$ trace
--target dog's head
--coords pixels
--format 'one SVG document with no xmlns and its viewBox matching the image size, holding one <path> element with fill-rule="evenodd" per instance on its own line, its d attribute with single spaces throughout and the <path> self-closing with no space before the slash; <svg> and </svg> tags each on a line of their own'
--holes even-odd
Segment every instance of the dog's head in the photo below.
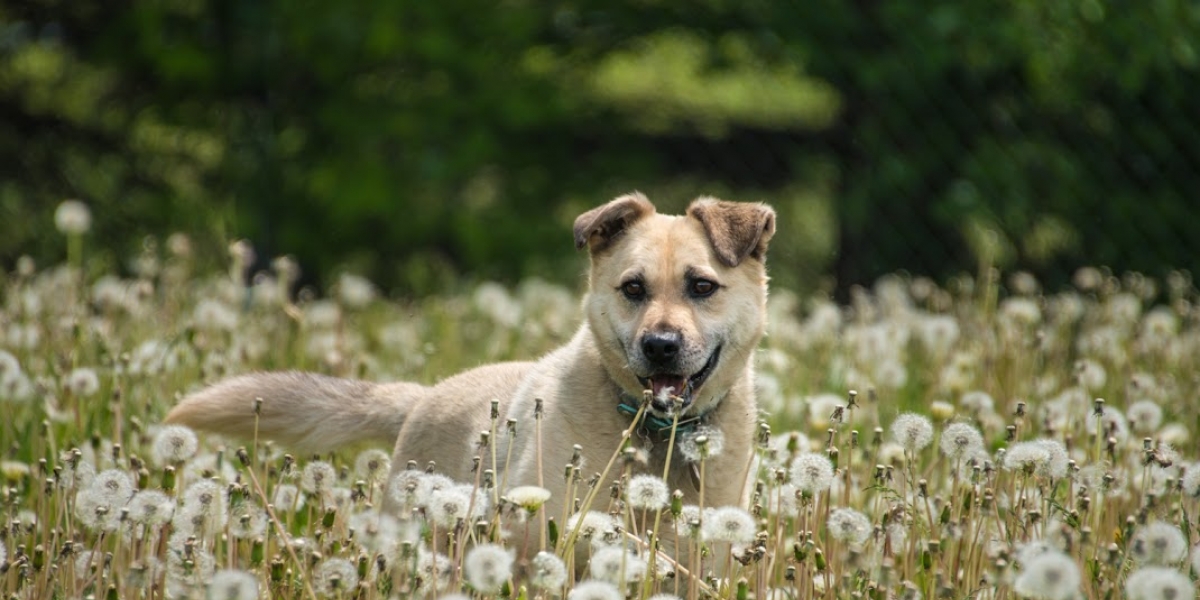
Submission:
<svg viewBox="0 0 1200 600">
<path fill-rule="evenodd" d="M 574 228 L 576 247 L 588 247 L 591 258 L 588 295 L 585 304 L 589 324 L 609 374 L 628 393 L 636 395 L 642 390 L 651 390 L 655 398 L 652 408 L 660 414 L 670 413 L 673 395 L 682 399 L 685 414 L 703 414 L 716 405 L 750 366 L 752 355 L 765 329 L 766 275 L 764 257 L 775 228 L 775 213 L 769 206 L 699 198 L 690 205 L 684 216 L 660 215 L 644 196 L 634 192 L 578 216 Z"/>
</svg>

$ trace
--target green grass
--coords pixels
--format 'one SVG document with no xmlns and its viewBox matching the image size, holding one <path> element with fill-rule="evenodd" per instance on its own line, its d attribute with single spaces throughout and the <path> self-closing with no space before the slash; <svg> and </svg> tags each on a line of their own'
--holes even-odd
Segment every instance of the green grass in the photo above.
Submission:
<svg viewBox="0 0 1200 600">
<path fill-rule="evenodd" d="M 288 286 L 265 273 L 243 287 L 239 273 L 195 273 L 186 253 L 141 258 L 137 279 L 87 271 L 80 252 L 72 263 L 39 270 L 24 265 L 5 280 L 0 318 L 0 395 L 4 490 L 0 593 L 6 598 L 253 597 L 296 597 L 388 598 L 461 593 L 476 597 L 575 597 L 870 598 L 1169 597 L 1145 585 L 1168 585 L 1174 573 L 1189 584 L 1200 468 L 1191 468 L 1200 403 L 1196 289 L 1182 273 L 1163 283 L 1083 269 L 1076 289 L 1046 295 L 1024 274 L 998 283 L 960 279 L 942 288 L 928 281 L 888 276 L 844 306 L 773 290 L 769 335 L 760 353 L 760 401 L 770 433 L 756 451 L 757 488 L 744 507 L 642 508 L 599 489 L 591 506 L 602 525 L 579 543 L 592 547 L 594 565 L 566 550 L 563 517 L 517 507 L 521 493 L 489 486 L 487 477 L 420 498 L 435 479 L 408 472 L 410 510 L 381 514 L 383 496 L 396 493 L 377 452 L 362 448 L 322 457 L 291 456 L 267 443 L 241 448 L 204 435 L 193 455 L 185 435 L 160 428 L 159 421 L 180 395 L 228 375 L 259 369 L 299 368 L 340 376 L 427 382 L 485 362 L 538 356 L 568 339 L 579 322 L 577 293 L 533 279 L 511 289 L 489 283 L 460 294 L 405 301 L 382 300 L 360 279 L 345 277 L 327 298 L 304 290 L 296 299 L 280 293 Z M 506 534 L 524 527 L 549 530 L 546 548 L 580 577 L 544 588 L 525 559 L 509 566 L 488 552 L 507 545 Z M 655 524 L 681 532 L 690 555 L 672 568 L 672 556 L 660 556 L 646 576 L 647 534 Z M 829 459 L 833 481 L 815 486 L 806 468 Z M 464 521 L 444 514 L 446 507 L 465 498 L 474 514 Z M 144 512 L 156 489 L 167 517 L 161 523 Z M 579 471 L 574 495 L 585 498 L 591 472 Z M 636 463 L 617 460 L 626 484 Z M 1061 593 L 1054 582 L 1080 582 Z M 179 455 L 163 455 L 174 438 Z"/>
</svg>

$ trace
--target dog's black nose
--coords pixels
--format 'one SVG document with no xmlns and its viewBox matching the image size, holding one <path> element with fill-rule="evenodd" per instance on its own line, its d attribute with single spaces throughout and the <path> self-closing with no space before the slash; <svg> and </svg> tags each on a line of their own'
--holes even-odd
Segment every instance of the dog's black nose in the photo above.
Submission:
<svg viewBox="0 0 1200 600">
<path fill-rule="evenodd" d="M 648 334 L 643 338 L 642 345 L 643 353 L 647 360 L 657 365 L 665 365 L 675 360 L 679 353 L 683 336 L 675 332 L 665 332 L 663 333 Z"/>
</svg>

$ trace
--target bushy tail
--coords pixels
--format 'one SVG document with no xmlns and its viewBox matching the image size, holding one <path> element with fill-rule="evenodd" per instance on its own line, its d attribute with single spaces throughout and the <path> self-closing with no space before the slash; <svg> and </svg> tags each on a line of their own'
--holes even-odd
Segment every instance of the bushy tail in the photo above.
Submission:
<svg viewBox="0 0 1200 600">
<path fill-rule="evenodd" d="M 250 441 L 256 433 L 261 440 L 273 440 L 298 453 L 323 453 L 347 444 L 365 441 L 377 441 L 389 447 L 395 442 L 409 407 L 419 401 L 426 387 L 410 383 L 378 384 L 293 371 L 249 374 L 228 379 L 188 396 L 167 415 L 165 421 Z M 257 397 L 263 399 L 257 420 L 254 410 Z"/>
</svg>

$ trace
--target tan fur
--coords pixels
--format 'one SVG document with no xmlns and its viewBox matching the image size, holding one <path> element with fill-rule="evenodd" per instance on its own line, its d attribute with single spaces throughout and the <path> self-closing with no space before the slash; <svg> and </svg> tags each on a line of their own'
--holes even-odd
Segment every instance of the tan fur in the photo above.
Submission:
<svg viewBox="0 0 1200 600">
<path fill-rule="evenodd" d="M 584 324 L 567 344 L 535 362 L 500 363 L 470 370 L 429 387 L 411 383 L 367 383 L 300 373 L 259 373 L 235 377 L 186 397 L 168 416 L 166 421 L 245 438 L 256 434 L 302 452 L 324 452 L 356 440 L 395 441 L 393 469 L 403 469 L 408 461 L 436 461 L 440 471 L 457 480 L 472 481 L 471 466 L 480 432 L 489 428 L 490 399 L 499 399 L 500 421 L 517 420 L 507 486 L 538 484 L 534 410 L 536 398 L 544 401 L 541 484 L 552 491 L 549 515 L 561 515 L 565 492 L 562 472 L 577 443 L 582 447 L 585 477 L 601 471 L 619 445 L 631 419 L 616 409 L 621 393 L 641 398 L 644 378 L 653 368 L 641 349 L 646 334 L 677 332 L 681 339 L 677 363 L 685 374 L 698 373 L 719 346 L 719 359 L 683 414 L 706 414 L 706 423 L 723 431 L 725 450 L 706 463 L 705 504 L 712 506 L 738 503 L 743 496 L 757 416 L 753 390 L 753 354 L 765 328 L 767 278 L 763 258 L 774 229 L 774 211 L 763 205 L 697 200 L 683 217 L 658 214 L 644 196 L 632 193 L 579 216 L 574 227 L 576 245 L 589 247 L 591 262 Z M 698 501 L 688 468 L 674 459 L 668 485 L 685 493 L 685 503 Z M 666 442 L 645 442 L 648 459 L 642 470 L 661 475 Z M 699 299 L 688 294 L 689 281 L 699 277 L 721 285 L 710 297 Z M 631 301 L 621 290 L 630 276 L 638 276 L 647 290 L 645 300 Z M 500 435 L 496 451 L 504 458 L 510 436 Z M 253 415 L 254 398 L 263 398 L 259 419 Z"/>
</svg>

